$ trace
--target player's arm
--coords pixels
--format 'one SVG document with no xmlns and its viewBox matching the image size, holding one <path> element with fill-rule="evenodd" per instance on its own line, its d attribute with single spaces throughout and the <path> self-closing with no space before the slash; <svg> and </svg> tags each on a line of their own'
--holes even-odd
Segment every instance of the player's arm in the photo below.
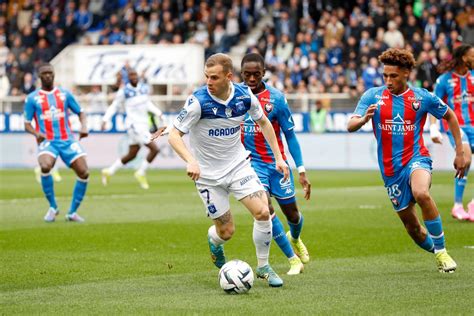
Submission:
<svg viewBox="0 0 474 316">
<path fill-rule="evenodd" d="M 159 118 L 160 122 L 164 121 L 163 120 L 163 112 L 156 106 L 150 101 L 148 101 L 147 104 L 147 111 L 153 114 L 154 116 Z"/>
<path fill-rule="evenodd" d="M 249 92 L 251 96 L 251 108 L 249 112 L 252 117 L 259 125 L 266 140 L 270 146 L 275 157 L 275 166 L 278 171 L 283 173 L 285 182 L 289 176 L 289 169 L 283 158 L 278 145 L 276 136 L 273 127 L 267 117 L 265 116 L 258 100 L 251 92 L 249 88 Z"/>
<path fill-rule="evenodd" d="M 88 136 L 87 117 L 87 116 L 75 98 L 70 92 L 66 90 L 65 93 L 66 95 L 68 108 L 70 108 L 73 112 L 79 116 L 79 120 L 81 124 L 81 127 L 79 131 L 79 139 L 84 138 Z"/>
<path fill-rule="evenodd" d="M 430 136 L 431 140 L 435 143 L 442 144 L 442 139 L 443 137 L 441 133 L 439 127 L 439 123 L 435 116 L 430 115 Z M 446 94 L 445 87 L 445 86 L 442 82 L 442 77 L 439 77 L 436 82 L 434 90 L 434 94 L 437 96 L 441 99 L 443 99 Z"/>
<path fill-rule="evenodd" d="M 371 120 L 375 113 L 376 108 L 377 110 L 377 105 L 375 104 L 371 104 L 367 109 L 367 110 L 363 116 L 355 115 L 350 118 L 347 125 L 347 130 L 350 132 L 354 132 L 358 130 L 364 125 Z"/>
<path fill-rule="evenodd" d="M 30 98 L 32 97 L 28 96 L 25 101 L 24 112 L 24 125 L 25 131 L 35 136 L 36 139 L 38 144 L 45 140 L 45 135 L 38 130 L 38 131 L 32 126 L 31 122 L 33 118 L 34 114 L 34 101 Z"/>
<path fill-rule="evenodd" d="M 79 114 L 79 120 L 81 124 L 81 128 L 79 132 L 79 140 L 88 136 L 87 117 L 86 113 L 83 111 L 82 110 Z"/>
<path fill-rule="evenodd" d="M 200 170 L 199 165 L 197 161 L 188 149 L 182 138 L 184 133 L 173 127 L 172 127 L 170 131 L 168 141 L 171 146 L 176 153 L 188 164 L 186 168 L 187 174 L 191 179 L 195 181 L 199 179 L 200 174 Z"/>
<path fill-rule="evenodd" d="M 309 200 L 311 195 L 311 184 L 309 180 L 306 175 L 306 171 L 303 162 L 302 153 L 300 145 L 297 139 L 296 134 L 293 129 L 284 131 L 286 141 L 288 145 L 288 148 L 297 168 L 299 175 L 299 182 L 302 186 L 305 194 L 304 197 L 307 200 Z"/>
<path fill-rule="evenodd" d="M 448 110 L 443 117 L 447 122 L 451 133 L 455 141 L 455 152 L 454 167 L 456 170 L 456 177 L 460 178 L 460 179 L 464 177 L 465 170 L 466 164 L 464 157 L 464 152 L 462 142 L 461 134 L 459 124 L 455 114 L 449 107 Z"/>
<path fill-rule="evenodd" d="M 107 123 L 111 120 L 112 116 L 117 112 L 119 106 L 124 102 L 125 98 L 123 89 L 120 89 L 117 93 L 111 105 L 107 108 L 106 112 L 103 117 L 102 120 L 101 130 L 104 131 L 106 128 Z"/>
</svg>

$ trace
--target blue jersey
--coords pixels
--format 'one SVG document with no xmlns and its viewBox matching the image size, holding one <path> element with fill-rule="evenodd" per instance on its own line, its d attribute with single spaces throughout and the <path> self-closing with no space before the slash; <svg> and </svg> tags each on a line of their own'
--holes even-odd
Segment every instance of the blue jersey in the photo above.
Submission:
<svg viewBox="0 0 474 316">
<path fill-rule="evenodd" d="M 364 116 L 369 106 L 376 103 L 378 106 L 372 119 L 373 130 L 377 141 L 377 150 L 379 167 L 384 177 L 392 177 L 397 173 L 415 157 L 425 156 L 429 158 L 429 150 L 424 146 L 423 135 L 423 129 L 428 112 L 440 120 L 448 110 L 447 105 L 439 98 L 425 89 L 419 88 L 410 88 L 400 95 L 394 95 L 384 86 L 381 87 L 371 88 L 364 93 L 359 102 L 353 116 Z"/>
<path fill-rule="evenodd" d="M 474 127 L 474 70 L 470 70 L 466 75 L 462 76 L 452 71 L 443 74 L 437 79 L 434 93 L 449 105 L 456 115 L 460 126 L 463 127 Z M 445 124 L 443 129 L 447 130 L 447 126 Z"/>
<path fill-rule="evenodd" d="M 31 122 L 34 118 L 37 130 L 38 130 L 45 135 L 47 140 L 66 140 L 73 139 L 73 136 L 69 122 L 69 110 L 77 114 L 81 113 L 82 110 L 78 103 L 70 92 L 60 87 L 56 87 L 51 91 L 46 91 L 38 89 L 28 95 L 25 101 L 24 116 L 26 122 Z"/>
<path fill-rule="evenodd" d="M 286 133 L 294 130 L 294 124 L 287 101 L 283 93 L 276 89 L 265 84 L 265 90 L 256 95 L 265 114 L 268 118 L 274 128 L 279 148 L 284 160 L 286 159 L 281 132 Z M 249 150 L 252 161 L 273 164 L 275 163 L 275 158 L 270 146 L 266 140 L 258 124 L 247 114 L 244 122 L 242 126 L 243 131 L 242 136 L 242 141 L 246 149 Z"/>
</svg>

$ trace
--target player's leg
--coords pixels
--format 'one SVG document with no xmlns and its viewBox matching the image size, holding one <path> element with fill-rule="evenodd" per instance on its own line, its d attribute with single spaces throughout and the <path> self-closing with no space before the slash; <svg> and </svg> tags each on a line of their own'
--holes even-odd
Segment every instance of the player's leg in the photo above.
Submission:
<svg viewBox="0 0 474 316">
<path fill-rule="evenodd" d="M 463 179 L 455 178 L 454 185 L 454 204 L 452 208 L 451 213 L 452 217 L 461 220 L 469 220 L 469 215 L 465 210 L 463 204 L 463 197 L 467 181 L 468 173 L 472 154 L 467 136 L 465 132 L 461 128 L 461 134 L 463 146 L 464 154 L 464 159 L 468 164 Z M 448 137 L 453 148 L 455 147 L 454 139 L 451 133 L 448 132 Z"/>
<path fill-rule="evenodd" d="M 196 182 L 196 187 L 206 209 L 207 216 L 211 218 L 214 223 L 208 230 L 208 235 L 207 237 L 212 261 L 219 269 L 225 264 L 226 260 L 224 250 L 224 243 L 231 238 L 234 232 L 235 228 L 231 212 L 230 213 L 229 193 L 224 188 L 217 186 L 215 182 L 211 181 L 203 184 L 203 178 Z"/>
<path fill-rule="evenodd" d="M 57 215 L 58 215 L 59 211 L 57 207 L 56 198 L 55 200 L 54 183 L 53 178 L 51 174 L 51 171 L 56 161 L 56 154 L 50 151 L 42 151 L 38 157 L 38 161 L 40 170 L 40 182 L 45 196 L 49 203 L 49 208 L 47 212 L 44 217 L 45 222 L 54 222 Z M 49 144 L 50 150 L 55 150 Z"/>
<path fill-rule="evenodd" d="M 152 142 L 149 143 L 144 145 L 149 149 L 148 156 L 144 159 L 135 173 L 135 177 L 143 189 L 148 189 L 149 185 L 146 176 L 146 171 L 151 163 L 159 153 L 159 149 L 156 143 Z"/>
<path fill-rule="evenodd" d="M 447 254 L 445 246 L 445 241 L 441 218 L 436 205 L 430 194 L 429 190 L 431 183 L 431 173 L 425 169 L 417 169 L 412 172 L 410 177 L 411 189 L 414 198 L 419 205 L 422 211 L 422 214 L 425 225 L 434 244 L 434 250 L 438 265 L 439 272 L 454 272 L 457 266 L 454 260 Z"/>
<path fill-rule="evenodd" d="M 433 240 L 427 232 L 426 228 L 422 226 L 416 214 L 415 203 L 410 203 L 409 206 L 402 210 L 397 213 L 403 224 L 407 232 L 415 243 L 420 247 L 425 250 L 432 253 L 434 252 L 434 247 Z"/>
<path fill-rule="evenodd" d="M 472 161 L 472 156 L 474 153 L 474 127 L 469 130 L 466 133 L 469 140 L 469 151 L 467 151 L 471 154 L 469 156 L 469 160 L 465 160 L 469 162 L 469 166 L 471 165 Z M 472 196 L 470 201 L 467 206 L 469 219 L 472 222 L 474 222 L 474 196 Z"/>
<path fill-rule="evenodd" d="M 111 176 L 114 175 L 117 170 L 121 168 L 136 157 L 140 148 L 140 145 L 136 144 L 131 144 L 127 153 L 127 154 L 116 160 L 110 167 L 101 170 L 102 177 L 102 181 L 103 185 L 107 185 Z"/>
</svg>

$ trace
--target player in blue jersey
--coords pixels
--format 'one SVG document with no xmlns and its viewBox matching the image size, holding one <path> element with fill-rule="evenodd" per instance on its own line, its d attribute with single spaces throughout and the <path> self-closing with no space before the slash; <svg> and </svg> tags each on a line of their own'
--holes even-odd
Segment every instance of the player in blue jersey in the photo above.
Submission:
<svg viewBox="0 0 474 316">
<path fill-rule="evenodd" d="M 69 110 L 80 116 L 81 128 L 79 134 L 80 139 L 88 136 L 86 115 L 70 92 L 62 88 L 54 86 L 54 68 L 49 64 L 43 64 L 38 69 L 41 87 L 28 95 L 25 101 L 24 115 L 25 119 L 25 130 L 35 136 L 39 146 L 38 160 L 41 171 L 41 183 L 44 194 L 50 205 L 44 218 L 45 222 L 54 222 L 59 212 L 55 197 L 53 179 L 50 173 L 59 155 L 68 167 L 72 168 L 78 177 L 74 188 L 72 200 L 69 211 L 66 215 L 66 221 L 82 222 L 85 220 L 76 213 L 86 192 L 89 175 L 87 163 L 85 158 L 86 154 L 79 142 L 74 139 L 69 123 Z M 38 131 L 32 124 L 32 119 L 36 124 Z"/>
<path fill-rule="evenodd" d="M 470 167 L 474 150 L 474 49 L 471 45 L 463 44 L 456 48 L 453 52 L 453 59 L 445 62 L 439 65 L 438 70 L 442 75 L 437 79 L 434 93 L 446 102 L 456 115 L 461 129 L 464 157 L 467 165 L 464 178 L 456 178 L 454 182 L 454 205 L 451 211 L 453 217 L 460 220 L 469 220 L 474 223 L 474 198 L 467 204 L 468 212 L 465 211 L 463 205 L 463 196 L 467 181 L 468 172 Z M 431 117 L 430 133 L 434 143 L 442 143 L 442 136 L 438 127 L 436 118 Z M 452 146 L 456 145 L 451 132 L 448 129 L 447 134 Z"/>
<path fill-rule="evenodd" d="M 119 169 L 137 157 L 138 152 L 142 146 L 146 146 L 149 150 L 147 157 L 141 163 L 134 175 L 142 189 L 149 189 L 149 185 L 146 177 L 146 171 L 159 152 L 159 148 L 151 139 L 151 135 L 149 131 L 149 112 L 157 116 L 162 120 L 162 112 L 150 101 L 148 85 L 140 82 L 136 71 L 130 68 L 128 71 L 128 81 L 123 88 L 119 90 L 113 102 L 108 108 L 103 118 L 102 130 L 106 130 L 106 125 L 111 119 L 119 107 L 124 106 L 127 117 L 125 122 L 129 139 L 129 149 L 126 155 L 118 159 L 109 167 L 102 170 L 102 184 L 107 185 L 111 176 Z"/>
<path fill-rule="evenodd" d="M 188 98 L 184 107 L 174 122 L 169 135 L 169 143 L 178 154 L 187 164 L 186 170 L 189 177 L 195 181 L 196 187 L 210 217 L 214 224 L 208 229 L 208 241 L 213 261 L 217 267 L 222 267 L 226 261 L 223 245 L 233 236 L 235 228 L 229 202 L 230 192 L 248 209 L 254 218 L 253 237 L 257 258 L 256 277 L 267 279 L 269 285 L 273 287 L 283 286 L 283 282 L 269 265 L 269 256 L 272 226 L 265 192 L 255 172 L 250 165 L 247 152 L 241 142 L 241 125 L 247 112 L 259 124 L 275 155 L 276 169 L 284 174 L 284 181 L 289 177 L 288 168 L 280 153 L 273 128 L 262 110 L 258 101 L 248 87 L 232 83 L 233 70 L 231 58 L 224 54 L 215 54 L 207 59 L 205 66 L 206 85 L 198 89 Z M 189 141 L 193 152 L 189 151 L 182 138 L 188 132 L 190 136 Z"/>
<path fill-rule="evenodd" d="M 303 225 L 303 215 L 299 212 L 296 202 L 294 181 L 291 174 L 287 181 L 283 181 L 283 175 L 275 169 L 275 159 L 270 148 L 257 124 L 253 121 L 248 113 L 242 126 L 243 132 L 243 143 L 246 149 L 250 151 L 251 163 L 266 191 L 272 220 L 272 234 L 275 241 L 289 260 L 290 269 L 286 274 L 293 275 L 301 273 L 304 267 L 303 263 L 309 263 L 309 253 L 300 236 Z M 274 88 L 267 85 L 263 80 L 265 73 L 264 59 L 261 55 L 254 53 L 246 54 L 241 63 L 241 74 L 244 81 L 258 99 L 265 114 L 274 128 L 282 157 L 286 160 L 281 134 L 284 134 L 288 147 L 299 173 L 299 181 L 305 193 L 305 199 L 309 200 L 311 192 L 311 185 L 306 175 L 300 147 L 294 131 L 294 124 L 289 107 L 284 94 Z M 286 235 L 283 225 L 277 216 L 271 203 L 271 196 L 275 197 L 289 224 L 290 230 Z"/>
<path fill-rule="evenodd" d="M 456 177 L 463 177 L 465 165 L 461 143 L 461 137 L 458 122 L 454 113 L 443 101 L 425 89 L 419 88 L 410 88 L 407 83 L 410 72 L 415 66 L 415 59 L 411 53 L 402 49 L 390 49 L 379 55 L 379 60 L 384 66 L 383 74 L 385 86 L 368 89 L 361 98 L 353 115 L 348 122 L 348 132 L 355 132 L 371 120 L 377 142 L 378 161 L 384 183 L 393 206 L 411 238 L 422 248 L 430 252 L 434 252 L 439 272 L 453 273 L 457 266 L 455 262 L 448 254 L 445 248 L 445 241 L 441 218 L 435 203 L 430 194 L 432 162 L 428 150 L 424 145 L 423 138 L 423 127 L 428 113 L 438 118 L 444 118 L 448 123 L 456 144 L 456 156 L 454 160 L 454 166 L 456 170 Z M 426 229 L 421 225 L 416 213 L 415 204 L 420 206 Z"/>
</svg>

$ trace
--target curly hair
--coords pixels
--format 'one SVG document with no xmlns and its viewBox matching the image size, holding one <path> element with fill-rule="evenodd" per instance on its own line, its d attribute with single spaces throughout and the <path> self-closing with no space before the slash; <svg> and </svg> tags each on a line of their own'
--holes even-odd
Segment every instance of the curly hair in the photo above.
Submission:
<svg viewBox="0 0 474 316">
<path fill-rule="evenodd" d="M 454 49 L 452 59 L 446 60 L 445 60 L 438 65 L 437 70 L 439 73 L 443 73 L 454 69 L 459 66 L 464 64 L 462 58 L 473 46 L 467 44 L 463 44 Z"/>
<path fill-rule="evenodd" d="M 407 50 L 403 49 L 394 48 L 390 48 L 382 53 L 378 58 L 379 61 L 385 65 L 396 66 L 406 69 L 411 70 L 415 68 L 416 64 L 415 58 L 411 52 Z"/>
</svg>

